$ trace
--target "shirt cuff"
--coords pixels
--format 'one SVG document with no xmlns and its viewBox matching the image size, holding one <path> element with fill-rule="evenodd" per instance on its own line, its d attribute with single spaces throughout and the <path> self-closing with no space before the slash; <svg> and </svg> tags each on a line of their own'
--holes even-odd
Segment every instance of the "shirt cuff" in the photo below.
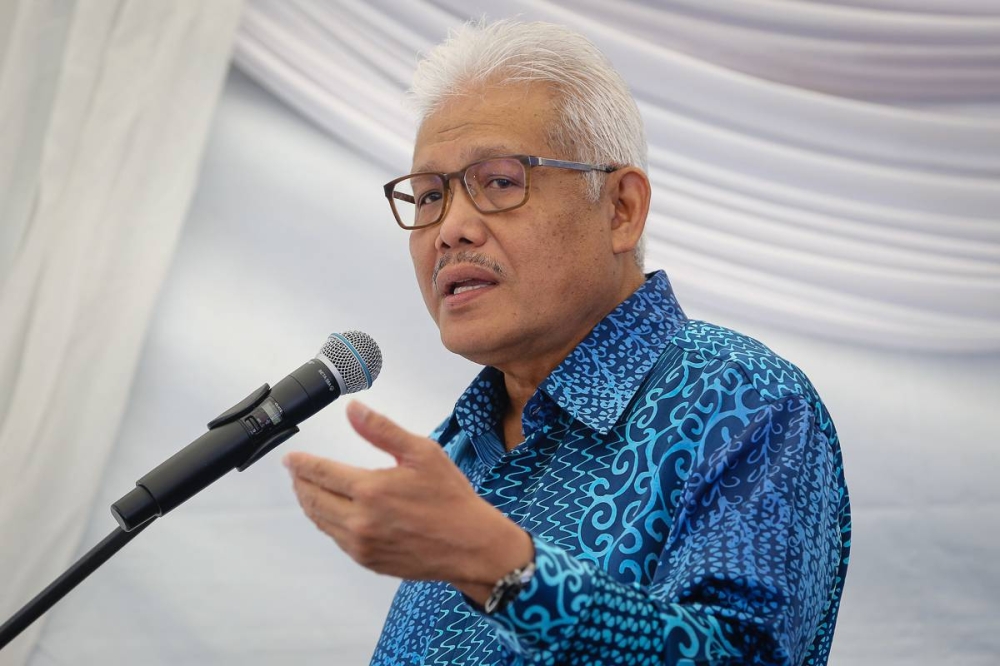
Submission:
<svg viewBox="0 0 1000 666">
<path fill-rule="evenodd" d="M 492 615 L 484 615 L 485 619 L 493 625 L 501 642 L 518 654 L 536 653 L 540 651 L 558 654 L 566 650 L 573 641 L 576 628 L 591 602 L 592 572 L 589 568 L 562 549 L 531 534 L 534 545 L 536 570 L 529 584 L 502 610 Z"/>
<path fill-rule="evenodd" d="M 727 662 L 741 654 L 720 643 L 723 627 L 715 617 L 698 617 L 700 611 L 693 606 L 686 609 L 671 603 L 669 612 L 663 613 L 647 592 L 637 585 L 616 581 L 591 563 L 577 560 L 564 550 L 532 535 L 535 551 L 536 573 L 527 587 L 504 609 L 493 615 L 482 615 L 494 628 L 498 640 L 513 653 L 534 659 L 540 663 L 565 663 L 652 664 L 673 663 L 682 664 Z M 711 657 L 697 658 L 700 650 L 711 652 Z M 708 634 L 702 642 L 700 634 Z"/>
</svg>

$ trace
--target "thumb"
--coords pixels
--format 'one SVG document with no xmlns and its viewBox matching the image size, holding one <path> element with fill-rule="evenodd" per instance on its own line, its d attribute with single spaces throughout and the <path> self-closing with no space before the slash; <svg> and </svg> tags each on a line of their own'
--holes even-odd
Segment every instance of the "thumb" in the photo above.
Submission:
<svg viewBox="0 0 1000 666">
<path fill-rule="evenodd" d="M 369 442 L 378 448 L 392 455 L 400 462 L 418 450 L 423 438 L 406 430 L 388 418 L 378 413 L 356 400 L 352 400 L 347 406 L 346 413 L 349 421 L 356 432 Z"/>
</svg>

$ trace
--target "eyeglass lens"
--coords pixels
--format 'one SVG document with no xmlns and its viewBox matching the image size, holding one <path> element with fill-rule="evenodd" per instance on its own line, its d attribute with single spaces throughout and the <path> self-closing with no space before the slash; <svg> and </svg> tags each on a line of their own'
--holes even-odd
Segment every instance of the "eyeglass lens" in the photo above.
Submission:
<svg viewBox="0 0 1000 666">
<path fill-rule="evenodd" d="M 464 179 L 465 186 L 475 206 L 482 212 L 497 212 L 517 207 L 523 203 L 526 195 L 526 177 L 525 168 L 519 160 L 510 158 L 498 158 L 475 163 L 466 168 Z M 439 221 L 443 213 L 445 204 L 445 181 L 439 174 L 416 174 L 397 183 L 394 188 L 392 198 L 397 215 L 404 225 L 417 227 L 433 224 Z"/>
</svg>

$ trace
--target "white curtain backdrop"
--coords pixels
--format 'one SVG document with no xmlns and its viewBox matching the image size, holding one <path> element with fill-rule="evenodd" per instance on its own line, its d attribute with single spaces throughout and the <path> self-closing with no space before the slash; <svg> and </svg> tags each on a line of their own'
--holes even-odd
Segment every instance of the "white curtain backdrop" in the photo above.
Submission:
<svg viewBox="0 0 1000 666">
<path fill-rule="evenodd" d="M 5 619 L 69 565 L 78 549 L 92 502 L 129 397 L 129 387 L 155 298 L 164 278 L 196 183 L 197 170 L 210 120 L 225 75 L 241 2 L 48 2 L 8 0 L 0 4 L 0 241 L 0 615 Z M 38 623 L 0 655 L 3 664 L 23 663 L 42 626 Z"/>
<path fill-rule="evenodd" d="M 1000 662 L 1000 486 L 992 405 L 1000 403 L 1000 0 L 658 0 L 488 3 L 477 0 L 247 0 L 235 39 L 234 62 L 210 131 L 194 199 L 167 271 L 194 170 L 224 59 L 232 44 L 235 4 L 150 3 L 143 36 L 191 20 L 205 30 L 155 61 L 122 54 L 146 80 L 155 64 L 196 69 L 205 89 L 196 106 L 160 78 L 109 100 L 109 113 L 161 94 L 155 107 L 193 114 L 189 135 L 162 122 L 148 149 L 185 142 L 187 159 L 168 166 L 143 158 L 141 175 L 100 162 L 44 161 L 50 127 L 33 112 L 56 99 L 54 84 L 21 71 L 36 66 L 60 76 L 61 54 L 17 64 L 17 41 L 73 34 L 71 19 L 24 22 L 55 3 L 0 5 L 0 133 L 0 149 L 1 279 L 17 271 L 41 209 L 23 193 L 45 163 L 79 187 L 50 195 L 61 214 L 48 223 L 48 274 L 9 309 L 5 290 L 0 356 L 6 412 L 0 445 L 0 607 L 7 615 L 60 569 L 52 563 L 87 549 L 115 527 L 107 508 L 143 473 L 202 432 L 201 425 L 265 381 L 275 381 L 311 355 L 331 330 L 362 328 L 378 340 L 387 359 L 383 376 L 364 399 L 415 431 L 427 431 L 443 417 L 476 368 L 443 352 L 413 282 L 404 236 L 391 219 L 379 185 L 409 168 L 414 124 L 402 98 L 418 55 L 467 18 L 516 16 L 561 22 L 583 31 L 605 51 L 631 84 L 646 122 L 655 195 L 648 230 L 647 269 L 666 268 L 688 313 L 750 333 L 803 367 L 826 398 L 842 435 L 855 519 L 853 559 L 831 663 L 870 666 L 950 663 L 985 666 Z M 211 488 L 145 532 L 54 610 L 28 660 L 29 664 L 356 664 L 369 658 L 396 582 L 359 569 L 302 518 L 276 454 Z M 386 461 L 350 433 L 337 402 L 289 444 L 363 466 Z M 159 206 L 130 209 L 129 217 L 92 217 L 105 202 L 115 182 L 119 190 L 166 196 Z M 78 382 L 58 389 L 68 376 L 26 371 L 30 349 L 61 351 L 45 361 Z M 75 262 L 96 262 L 125 282 L 91 284 Z M 148 332 L 124 410 L 129 377 L 148 320 Z M 22 664 L 25 650 L 0 653 L 0 664 Z M 50 439 L 6 435 L 40 428 L 46 421 Z M 108 404 L 100 412 L 77 396 Z M 77 503 L 58 504 L 51 488 Z"/>
<path fill-rule="evenodd" d="M 779 0 L 619 2 L 511 0 L 503 13 L 564 23 L 588 33 L 624 72 L 645 114 L 655 195 L 649 225 L 649 260 L 671 266 L 672 277 L 693 296 L 734 314 L 784 322 L 805 333 L 889 348 L 975 352 L 1000 350 L 1000 149 L 1000 118 L 935 110 L 935 104 L 1000 104 L 1000 5 L 956 2 L 925 3 L 908 12 L 843 7 L 830 3 Z M 413 126 L 401 102 L 416 50 L 430 48 L 457 20 L 495 13 L 494 3 L 468 0 L 341 2 L 268 0 L 248 4 L 235 53 L 237 65 L 370 160 L 405 169 Z"/>
</svg>

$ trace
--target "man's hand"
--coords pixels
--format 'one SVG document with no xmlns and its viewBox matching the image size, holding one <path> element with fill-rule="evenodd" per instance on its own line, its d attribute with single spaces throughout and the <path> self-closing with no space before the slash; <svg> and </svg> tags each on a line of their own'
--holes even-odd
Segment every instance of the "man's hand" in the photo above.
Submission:
<svg viewBox="0 0 1000 666">
<path fill-rule="evenodd" d="M 347 406 L 347 416 L 354 429 L 372 444 L 394 456 L 398 465 L 389 469 L 369 470 L 294 451 L 283 458 L 291 473 L 297 498 L 307 516 L 359 564 L 376 572 L 414 580 L 439 580 L 449 582 L 482 605 L 498 578 L 533 559 L 533 546 L 528 534 L 475 493 L 467 479 L 433 440 L 408 432 L 385 417 L 354 401 Z"/>
</svg>

